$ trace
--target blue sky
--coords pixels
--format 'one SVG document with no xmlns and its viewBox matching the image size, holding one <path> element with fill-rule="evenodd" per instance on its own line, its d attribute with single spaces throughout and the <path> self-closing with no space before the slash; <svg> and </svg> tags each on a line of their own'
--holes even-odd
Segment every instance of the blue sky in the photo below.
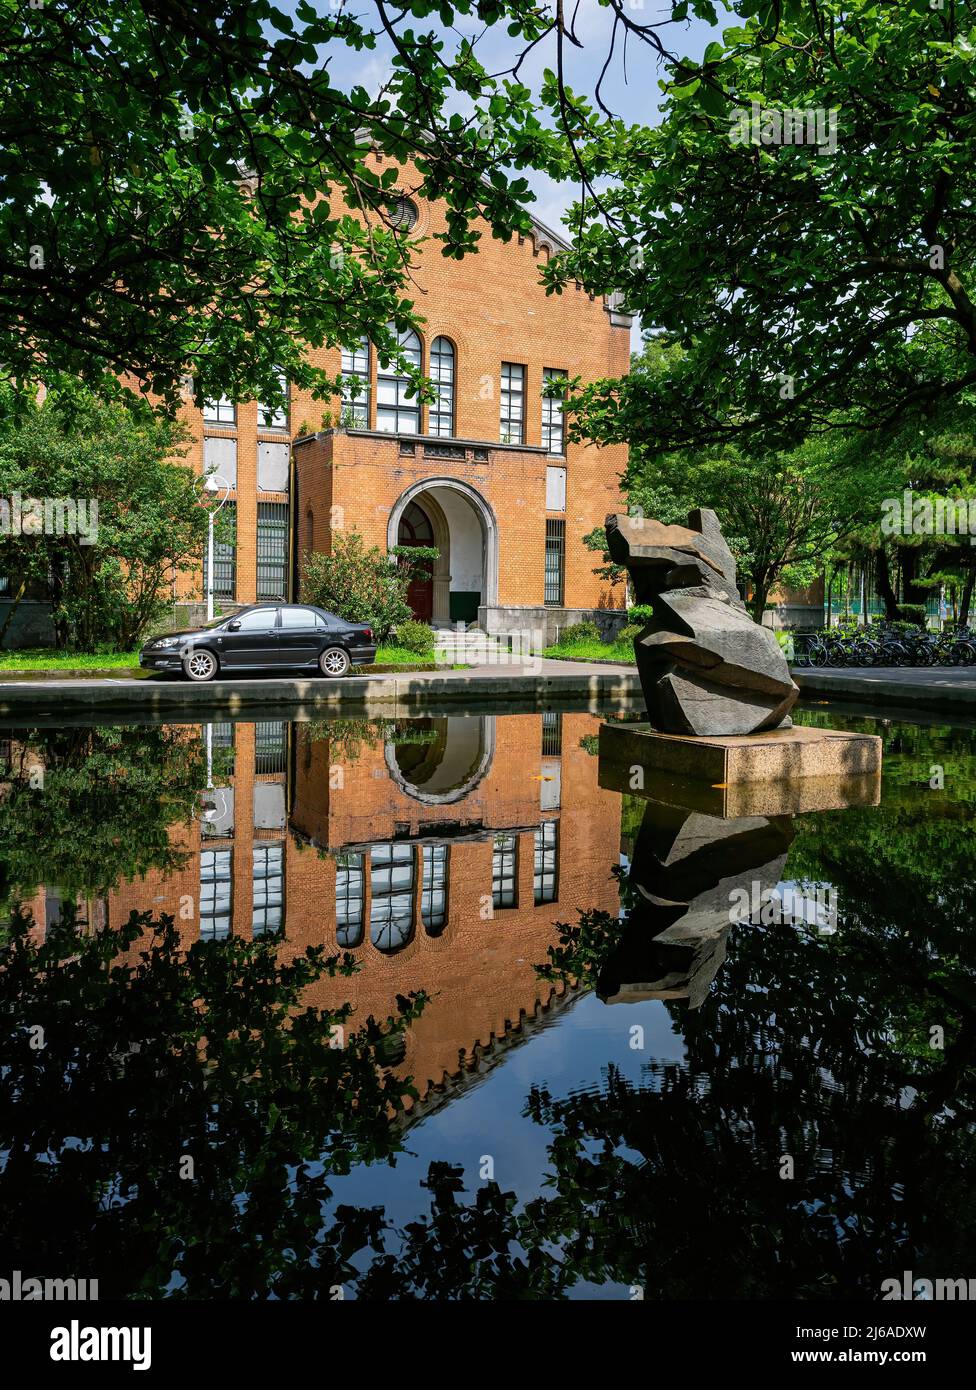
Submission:
<svg viewBox="0 0 976 1390">
<path fill-rule="evenodd" d="M 604 102 L 627 122 L 654 124 L 658 118 L 660 68 L 650 47 L 629 39 L 625 66 L 622 45 L 618 37 L 616 55 L 603 83 Z M 573 18 L 575 31 L 584 46 L 582 50 L 566 45 L 568 84 L 584 95 L 591 95 L 607 55 L 613 21 L 612 12 L 594 0 L 565 0 L 565 14 Z M 391 47 L 384 35 L 373 53 L 358 54 L 343 48 L 340 61 L 331 62 L 333 80 L 347 87 L 359 83 L 376 93 L 389 76 Z M 503 23 L 488 29 L 472 18 L 462 18 L 454 32 L 467 38 L 478 37 L 477 53 L 490 72 L 510 68 L 520 51 L 520 41 L 509 36 Z M 542 174 L 527 174 L 537 200 L 532 212 L 555 230 L 560 230 L 562 216 L 576 195 L 572 184 L 558 184 Z M 705 46 L 733 21 L 723 9 L 716 29 L 696 20 L 667 27 L 668 42 L 688 57 L 699 58 Z M 518 76 L 532 90 L 538 90 L 544 68 L 555 68 L 555 38 L 551 35 L 530 54 Z M 668 16 L 672 5 L 657 0 L 626 0 L 628 14 L 637 22 L 650 23 Z M 342 0 L 346 11 L 362 17 L 371 29 L 376 26 L 376 11 L 370 0 Z M 428 21 L 411 21 L 418 33 L 434 28 L 450 38 L 441 25 Z M 341 0 L 313 0 L 317 7 L 335 9 Z M 294 12 L 295 0 L 287 0 L 283 8 Z"/>
<path fill-rule="evenodd" d="M 619 33 L 613 59 L 602 81 L 603 104 L 628 123 L 655 124 L 659 118 L 661 68 L 652 48 L 629 37 L 625 51 Z M 568 85 L 582 96 L 591 97 L 607 57 L 613 26 L 613 13 L 596 0 L 565 0 L 564 12 L 583 48 L 566 44 L 564 50 Z M 375 95 L 390 77 L 392 45 L 383 34 L 373 52 L 358 54 L 344 47 L 330 62 L 332 80 L 346 88 L 359 84 Z M 504 23 L 488 28 L 470 17 L 461 17 L 453 33 L 477 41 L 477 54 L 488 72 L 502 72 L 512 67 L 523 45 L 507 34 Z M 536 198 L 531 212 L 555 231 L 565 231 L 561 219 L 578 194 L 573 183 L 558 183 L 542 173 L 523 172 Z M 668 45 L 685 57 L 699 59 L 706 45 L 734 21 L 722 6 L 717 27 L 695 20 L 669 25 L 664 31 Z M 519 79 L 532 90 L 539 91 L 544 69 L 556 67 L 556 40 L 552 34 L 532 51 L 519 71 Z M 342 8 L 359 17 L 370 30 L 379 27 L 373 0 L 313 0 L 317 7 Z M 671 6 L 658 0 L 626 0 L 628 14 L 638 23 L 652 23 L 669 17 Z M 416 32 L 439 31 L 449 43 L 450 33 L 431 19 L 410 22 Z M 635 320 L 631 344 L 636 351 L 640 346 L 640 324 Z M 294 14 L 296 0 L 285 0 L 283 8 Z"/>
</svg>

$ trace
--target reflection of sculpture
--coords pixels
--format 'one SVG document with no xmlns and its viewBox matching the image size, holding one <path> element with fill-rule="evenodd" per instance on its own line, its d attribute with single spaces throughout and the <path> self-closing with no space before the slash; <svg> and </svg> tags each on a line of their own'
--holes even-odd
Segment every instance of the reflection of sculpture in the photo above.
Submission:
<svg viewBox="0 0 976 1390">
<path fill-rule="evenodd" d="M 601 968 L 596 991 L 608 1002 L 687 998 L 690 1008 L 699 1007 L 725 958 L 725 946 L 731 920 L 730 903 L 734 891 L 745 887 L 747 892 L 774 889 L 782 877 L 786 854 L 794 835 L 791 817 L 750 816 L 732 820 L 648 801 L 637 839 L 628 883 L 636 890 L 622 937 Z"/>
<path fill-rule="evenodd" d="M 637 604 L 651 604 L 654 616 L 635 641 L 635 654 L 649 718 L 654 728 L 664 733 L 721 736 L 746 734 L 790 725 L 789 713 L 799 694 L 773 633 L 750 619 L 735 587 L 735 564 L 713 511 L 696 510 L 689 513 L 687 528 L 619 515 L 606 517 L 607 544 L 612 560 L 628 569 Z"/>
</svg>

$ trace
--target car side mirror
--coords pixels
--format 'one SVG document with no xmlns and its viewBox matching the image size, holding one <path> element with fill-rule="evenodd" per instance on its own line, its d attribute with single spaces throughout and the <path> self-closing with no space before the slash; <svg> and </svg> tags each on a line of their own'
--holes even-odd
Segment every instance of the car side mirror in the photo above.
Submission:
<svg viewBox="0 0 976 1390">
<path fill-rule="evenodd" d="M 228 623 L 228 631 L 236 631 L 240 630 L 241 626 L 241 621 L 235 619 Z"/>
</svg>

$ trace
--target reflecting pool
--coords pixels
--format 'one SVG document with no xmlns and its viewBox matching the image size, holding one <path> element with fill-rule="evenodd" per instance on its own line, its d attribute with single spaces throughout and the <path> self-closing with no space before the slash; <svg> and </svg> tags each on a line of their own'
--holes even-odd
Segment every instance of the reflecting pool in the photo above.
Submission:
<svg viewBox="0 0 976 1390">
<path fill-rule="evenodd" d="M 399 719 L 0 728 L 0 1111 L 0 1268 L 99 1279 L 100 1296 L 223 1298 L 879 1298 L 885 1278 L 968 1276 L 973 1244 L 976 729 L 807 709 L 797 719 L 883 735 L 882 786 L 843 786 L 802 813 L 714 796 L 698 804 L 677 784 L 648 786 L 600 762 L 598 716 L 584 710 Z"/>
</svg>

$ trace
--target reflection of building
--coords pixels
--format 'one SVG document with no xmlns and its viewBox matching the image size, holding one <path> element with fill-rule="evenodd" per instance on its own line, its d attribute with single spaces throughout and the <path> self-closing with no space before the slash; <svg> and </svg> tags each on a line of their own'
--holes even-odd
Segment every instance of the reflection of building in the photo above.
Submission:
<svg viewBox="0 0 976 1390">
<path fill-rule="evenodd" d="M 552 988 L 538 981 L 533 969 L 556 939 L 553 922 L 573 919 L 578 908 L 616 906 L 616 888 L 610 873 L 619 838 L 619 798 L 597 786 L 597 760 L 579 746 L 599 725 L 594 715 L 554 714 L 414 720 L 383 741 L 372 727 L 339 722 L 330 728 L 272 723 L 204 726 L 202 733 L 223 784 L 203 792 L 198 822 L 176 832 L 189 854 L 180 872 L 121 887 L 109 896 L 109 919 L 114 925 L 132 910 L 170 913 L 186 924 L 187 937 L 255 936 L 285 922 L 286 950 L 324 944 L 329 954 L 348 949 L 362 964 L 352 978 L 321 981 L 309 991 L 307 1003 L 323 1008 L 353 1002 L 356 1020 L 392 1014 L 397 994 L 423 990 L 433 996 L 423 1017 L 411 1027 L 401 1069 L 414 1077 L 422 1094 L 439 1086 L 551 1001 Z M 232 746 L 233 773 L 224 770 Z"/>
</svg>

